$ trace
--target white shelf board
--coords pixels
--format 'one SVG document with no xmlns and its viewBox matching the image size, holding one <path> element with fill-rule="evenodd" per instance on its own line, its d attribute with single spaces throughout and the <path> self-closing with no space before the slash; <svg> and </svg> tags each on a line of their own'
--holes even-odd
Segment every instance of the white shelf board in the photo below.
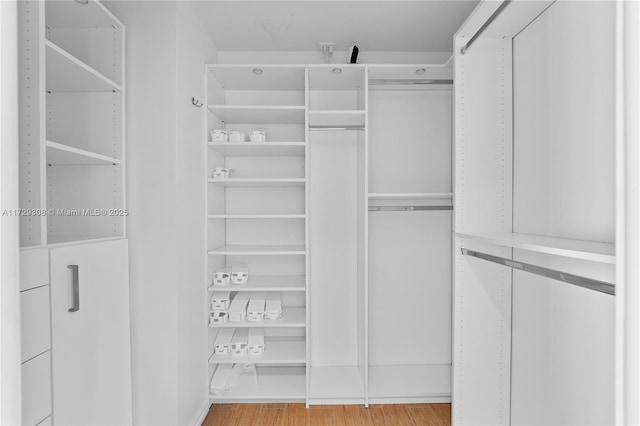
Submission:
<svg viewBox="0 0 640 426">
<path fill-rule="evenodd" d="M 311 91 L 320 90 L 355 90 L 365 85 L 364 70 L 364 66 L 357 64 L 318 64 L 309 66 L 309 87 Z M 337 74 L 332 71 L 336 68 L 341 69 L 341 72 Z"/>
<path fill-rule="evenodd" d="M 412 199 L 428 200 L 437 199 L 453 199 L 453 193 L 448 193 L 369 193 L 367 197 L 371 200 L 395 200 Z"/>
<path fill-rule="evenodd" d="M 500 246 L 509 247 L 536 252 L 604 263 L 615 264 L 615 245 L 611 243 L 596 242 L 552 237 L 537 235 L 514 233 L 455 233 L 458 238 L 475 240 Z"/>
<path fill-rule="evenodd" d="M 50 141 L 45 141 L 45 145 L 47 149 L 46 158 L 47 164 L 54 165 L 106 165 L 121 164 L 120 160 L 115 158 L 80 149 L 66 145 Z"/>
<path fill-rule="evenodd" d="M 210 395 L 210 399 L 214 402 L 223 401 L 249 401 L 254 400 L 277 401 L 303 401 L 305 398 L 305 387 L 306 379 L 304 367 L 257 367 L 258 385 L 252 375 L 244 375 L 240 376 L 232 388 L 225 395 Z"/>
<path fill-rule="evenodd" d="M 82 4 L 75 1 L 51 1 L 45 2 L 46 12 L 46 27 L 53 29 L 82 29 L 103 28 L 122 27 L 122 23 L 108 10 L 98 1 L 94 0 L 89 0 L 87 4 Z"/>
<path fill-rule="evenodd" d="M 306 142 L 216 142 L 209 142 L 208 146 L 217 152 L 225 156 L 295 156 L 299 157 L 305 155 Z"/>
<path fill-rule="evenodd" d="M 226 290 L 235 291 L 305 291 L 305 276 L 256 276 L 250 275 L 247 284 L 241 285 L 230 285 L 226 287 L 219 287 L 209 286 L 208 291 L 222 291 Z"/>
<path fill-rule="evenodd" d="M 310 377 L 310 391 L 309 398 L 358 398 L 364 396 L 364 390 L 363 383 L 357 366 L 312 366 Z"/>
<path fill-rule="evenodd" d="M 102 92 L 121 91 L 121 86 L 114 82 L 76 58 L 50 41 L 45 39 L 46 55 L 46 90 L 52 92 Z"/>
<path fill-rule="evenodd" d="M 227 124 L 304 124 L 305 118 L 305 106 L 291 105 L 208 105 L 209 110 L 216 115 L 219 119 Z"/>
<path fill-rule="evenodd" d="M 208 182 L 227 187 L 286 187 L 305 186 L 306 178 L 225 178 L 216 178 L 218 179 L 209 178 Z"/>
<path fill-rule="evenodd" d="M 258 328 L 277 327 L 281 328 L 288 327 L 305 327 L 305 320 L 306 316 L 304 307 L 282 307 L 282 317 L 274 320 L 265 319 L 262 321 L 250 322 L 246 320 L 239 322 L 232 322 L 230 321 L 226 323 L 208 326 L 211 328 Z"/>
<path fill-rule="evenodd" d="M 305 245 L 287 244 L 285 245 L 227 245 L 207 251 L 209 255 L 302 255 L 306 254 Z"/>
<path fill-rule="evenodd" d="M 336 126 L 359 126 L 365 124 L 365 110 L 309 110 L 309 125 L 320 125 L 327 126 L 331 125 Z"/>
<path fill-rule="evenodd" d="M 207 216 L 210 219 L 305 219 L 307 215 L 303 214 L 212 214 Z"/>
<path fill-rule="evenodd" d="M 300 65 L 285 65 L 263 64 L 240 65 L 230 64 L 212 64 L 207 66 L 208 70 L 225 90 L 241 90 L 245 91 L 250 90 L 275 91 L 305 91 L 305 67 Z M 262 70 L 262 74 L 257 74 L 252 71 L 256 68 Z"/>
<path fill-rule="evenodd" d="M 385 64 L 369 65 L 369 71 L 368 76 L 369 80 L 385 80 L 389 79 L 396 80 L 430 79 L 437 80 L 449 80 L 453 79 L 453 68 L 447 63 L 442 64 Z M 423 74 L 418 74 L 416 71 L 424 69 Z"/>
<path fill-rule="evenodd" d="M 432 396 L 434 397 L 451 395 L 451 365 L 395 365 L 381 366 L 369 365 L 369 397 L 407 397 Z"/>
<path fill-rule="evenodd" d="M 224 355 L 212 354 L 209 359 L 209 364 L 228 363 L 242 363 L 265 364 L 306 364 L 305 347 L 305 337 L 265 337 L 264 344 L 265 344 L 264 353 L 259 356 L 251 355 L 241 356 Z"/>
</svg>

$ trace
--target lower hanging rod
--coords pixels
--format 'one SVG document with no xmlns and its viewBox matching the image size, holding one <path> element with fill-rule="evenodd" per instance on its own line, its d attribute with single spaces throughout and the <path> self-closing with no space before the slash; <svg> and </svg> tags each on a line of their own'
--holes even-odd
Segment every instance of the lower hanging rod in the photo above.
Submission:
<svg viewBox="0 0 640 426">
<path fill-rule="evenodd" d="M 553 279 L 564 282 L 584 288 L 611 295 L 615 295 L 615 285 L 610 283 L 572 274 L 521 262 L 467 249 L 461 248 L 461 254 L 474 257 L 523 271 Z"/>
<path fill-rule="evenodd" d="M 369 206 L 367 211 L 429 211 L 438 210 L 442 211 L 447 210 L 453 210 L 453 206 L 449 205 L 435 205 L 431 206 Z"/>
<path fill-rule="evenodd" d="M 366 126 L 362 125 L 338 125 L 340 126 L 332 125 L 310 125 L 308 130 L 321 130 L 325 131 L 346 130 L 364 130 Z"/>
</svg>

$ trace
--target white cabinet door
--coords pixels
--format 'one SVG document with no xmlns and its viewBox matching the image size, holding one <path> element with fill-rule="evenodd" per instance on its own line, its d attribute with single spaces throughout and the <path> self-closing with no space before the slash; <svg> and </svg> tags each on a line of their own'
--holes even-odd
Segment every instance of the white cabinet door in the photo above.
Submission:
<svg viewBox="0 0 640 426">
<path fill-rule="evenodd" d="M 79 245 L 51 249 L 51 276 L 53 369 L 54 423 L 60 425 L 126 425 L 132 423 L 128 266 L 128 244 L 126 239 L 100 243 Z"/>
</svg>

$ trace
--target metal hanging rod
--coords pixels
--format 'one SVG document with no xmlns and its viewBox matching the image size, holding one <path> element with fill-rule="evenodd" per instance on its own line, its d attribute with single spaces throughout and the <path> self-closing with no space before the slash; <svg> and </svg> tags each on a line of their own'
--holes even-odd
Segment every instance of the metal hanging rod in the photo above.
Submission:
<svg viewBox="0 0 640 426">
<path fill-rule="evenodd" d="M 469 40 L 460 50 L 460 54 L 465 54 L 468 49 L 475 41 L 485 30 L 500 14 L 507 6 L 513 0 L 505 0 L 493 13 L 488 19 L 476 32 Z"/>
<path fill-rule="evenodd" d="M 453 206 L 449 205 L 435 205 L 431 206 L 369 206 L 367 211 L 426 211 L 441 210 L 439 211 L 448 210 L 453 210 Z"/>
<path fill-rule="evenodd" d="M 474 257 L 523 271 L 553 279 L 575 285 L 584 288 L 611 295 L 615 295 L 615 286 L 614 284 L 585 277 L 538 266 L 496 256 L 461 248 L 461 254 Z"/>
<path fill-rule="evenodd" d="M 321 130 L 325 131 L 342 130 L 364 130 L 366 126 L 362 125 L 346 125 L 342 126 L 328 125 L 310 125 L 308 130 Z"/>
<path fill-rule="evenodd" d="M 376 85 L 449 85 L 453 84 L 453 80 L 449 79 L 369 79 L 369 86 Z"/>
</svg>

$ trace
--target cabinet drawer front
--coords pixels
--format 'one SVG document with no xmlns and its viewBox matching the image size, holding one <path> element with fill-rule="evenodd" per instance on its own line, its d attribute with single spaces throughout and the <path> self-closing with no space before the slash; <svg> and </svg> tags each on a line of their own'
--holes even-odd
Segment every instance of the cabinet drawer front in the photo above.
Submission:
<svg viewBox="0 0 640 426">
<path fill-rule="evenodd" d="M 21 361 L 24 362 L 50 349 L 51 348 L 50 329 L 50 315 L 49 286 L 45 286 L 21 292 L 21 334 L 22 338 L 21 347 Z"/>
<path fill-rule="evenodd" d="M 41 249 L 22 250 L 20 253 L 20 290 L 23 291 L 48 284 L 49 284 L 49 264 L 48 249 L 45 248 Z"/>
<path fill-rule="evenodd" d="M 22 410 L 22 424 L 26 426 L 31 426 L 36 425 L 51 415 L 51 408 L 52 404 L 51 395 L 51 373 L 50 352 L 46 352 L 30 360 L 22 365 Z"/>
</svg>

